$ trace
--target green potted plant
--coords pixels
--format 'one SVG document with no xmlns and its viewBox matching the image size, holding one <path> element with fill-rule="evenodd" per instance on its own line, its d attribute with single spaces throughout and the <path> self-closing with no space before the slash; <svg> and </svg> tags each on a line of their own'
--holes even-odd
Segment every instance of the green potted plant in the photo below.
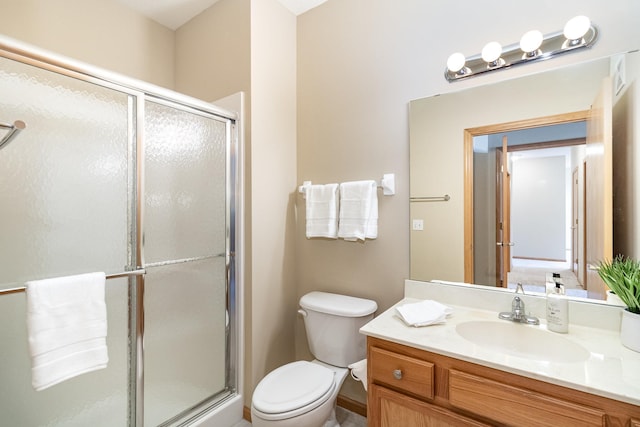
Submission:
<svg viewBox="0 0 640 427">
<path fill-rule="evenodd" d="M 640 352 L 640 261 L 619 255 L 612 260 L 599 262 L 598 271 L 599 275 L 604 282 L 619 299 L 625 304 L 626 308 L 623 314 L 621 326 L 621 343 L 630 349 Z"/>
</svg>

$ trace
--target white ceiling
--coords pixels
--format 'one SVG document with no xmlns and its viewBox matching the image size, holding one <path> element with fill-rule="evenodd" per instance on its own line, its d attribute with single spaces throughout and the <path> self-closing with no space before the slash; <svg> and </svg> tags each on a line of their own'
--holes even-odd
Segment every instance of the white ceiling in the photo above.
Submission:
<svg viewBox="0 0 640 427">
<path fill-rule="evenodd" d="M 178 28 L 185 23 L 218 1 L 219 0 L 116 0 L 139 12 L 153 20 L 173 30 Z M 288 9 L 297 16 L 313 8 L 327 0 L 277 0 L 281 3 Z"/>
</svg>

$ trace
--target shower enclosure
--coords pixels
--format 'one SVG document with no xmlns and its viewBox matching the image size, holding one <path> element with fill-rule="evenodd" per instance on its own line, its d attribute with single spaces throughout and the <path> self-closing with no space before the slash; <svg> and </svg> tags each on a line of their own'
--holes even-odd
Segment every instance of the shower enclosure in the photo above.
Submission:
<svg viewBox="0 0 640 427">
<path fill-rule="evenodd" d="M 95 426 L 222 425 L 211 417 L 238 401 L 238 353 L 236 280 L 237 122 L 234 114 L 197 100 L 51 55 L 8 39 L 0 39 L 0 47 L 0 222 L 0 426 Z M 24 281 L 98 271 L 106 272 L 109 367 L 74 378 L 37 393 L 32 387 L 26 328 Z"/>
</svg>

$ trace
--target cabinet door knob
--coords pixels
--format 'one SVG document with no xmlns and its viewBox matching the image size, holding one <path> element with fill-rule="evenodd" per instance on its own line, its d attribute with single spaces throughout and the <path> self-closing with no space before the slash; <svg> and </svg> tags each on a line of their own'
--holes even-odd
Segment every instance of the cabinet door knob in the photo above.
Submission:
<svg viewBox="0 0 640 427">
<path fill-rule="evenodd" d="M 403 374 L 401 370 L 399 369 L 397 369 L 393 371 L 393 375 L 395 379 L 400 380 L 402 379 Z"/>
</svg>

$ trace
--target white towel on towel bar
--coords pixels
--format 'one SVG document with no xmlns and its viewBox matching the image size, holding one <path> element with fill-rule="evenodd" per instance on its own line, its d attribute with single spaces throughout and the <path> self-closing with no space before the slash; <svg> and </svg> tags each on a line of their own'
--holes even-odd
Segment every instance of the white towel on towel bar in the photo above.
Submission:
<svg viewBox="0 0 640 427">
<path fill-rule="evenodd" d="M 338 184 L 317 185 L 310 185 L 305 187 L 306 207 L 306 237 L 311 238 L 316 237 L 337 238 L 338 222 L 338 216 L 337 212 L 338 200 L 337 196 Z"/>
<path fill-rule="evenodd" d="M 377 183 L 371 179 L 364 181 L 357 181 L 342 183 L 340 185 L 340 211 L 339 220 L 338 237 L 351 241 L 370 239 L 377 239 L 378 227 L 378 214 Z"/>
<path fill-rule="evenodd" d="M 105 299 L 105 273 L 100 272 L 26 282 L 27 306 L 27 321 L 29 345 L 32 363 L 32 386 L 39 391 L 81 374 L 106 367 L 108 362 L 108 353 L 106 344 L 107 326 L 107 317 Z"/>
</svg>

